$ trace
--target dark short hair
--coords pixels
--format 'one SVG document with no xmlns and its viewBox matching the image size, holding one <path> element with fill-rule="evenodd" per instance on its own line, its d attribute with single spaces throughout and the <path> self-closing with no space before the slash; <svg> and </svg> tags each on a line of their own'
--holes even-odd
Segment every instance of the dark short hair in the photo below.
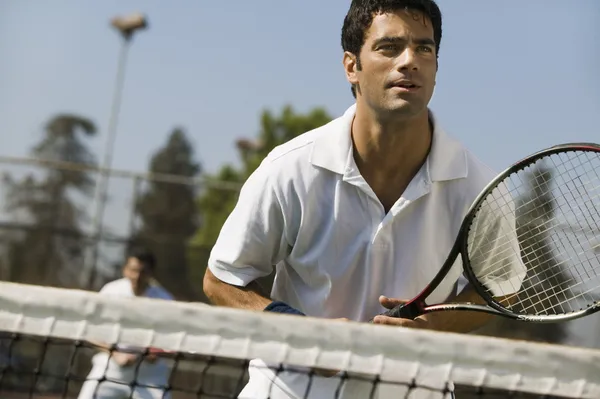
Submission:
<svg viewBox="0 0 600 399">
<path fill-rule="evenodd" d="M 134 258 L 145 265 L 150 271 L 154 271 L 156 263 L 156 259 L 153 253 L 145 248 L 132 248 L 128 253 L 128 258 Z"/>
<path fill-rule="evenodd" d="M 344 20 L 341 36 L 341 43 L 343 50 L 355 54 L 360 66 L 359 54 L 365 40 L 365 34 L 371 25 L 376 14 L 393 12 L 401 10 L 411 10 L 421 12 L 430 19 L 433 26 L 434 38 L 436 45 L 436 54 L 439 55 L 439 50 L 442 37 L 442 17 L 440 9 L 434 0 L 353 0 Z M 355 88 L 352 86 L 352 94 L 356 96 Z"/>
</svg>

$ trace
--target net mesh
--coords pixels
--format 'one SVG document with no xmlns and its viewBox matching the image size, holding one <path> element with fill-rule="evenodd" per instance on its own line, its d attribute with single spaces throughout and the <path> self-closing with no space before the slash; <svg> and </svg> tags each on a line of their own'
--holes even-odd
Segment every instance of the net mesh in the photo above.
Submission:
<svg viewBox="0 0 600 399">
<path fill-rule="evenodd" d="M 24 398 L 236 398 L 242 392 L 242 398 L 452 398 L 452 390 L 457 398 L 600 398 L 600 351 L 468 335 L 447 334 L 366 324 L 251 312 L 205 305 L 138 298 L 132 299 L 114 298 L 84 291 L 0 283 L 0 398 Z M 257 368 L 250 371 L 279 376 L 278 382 L 262 393 L 246 391 L 249 363 Z M 129 365 L 122 367 L 115 365 L 131 357 Z"/>
</svg>

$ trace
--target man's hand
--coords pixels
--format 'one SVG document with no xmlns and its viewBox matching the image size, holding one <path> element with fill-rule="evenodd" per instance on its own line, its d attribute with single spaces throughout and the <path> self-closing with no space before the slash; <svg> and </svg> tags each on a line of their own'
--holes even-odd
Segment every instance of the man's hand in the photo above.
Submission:
<svg viewBox="0 0 600 399">
<path fill-rule="evenodd" d="M 110 358 L 120 366 L 123 367 L 129 366 L 136 362 L 138 355 L 130 353 L 118 352 L 113 352 Z"/>
<path fill-rule="evenodd" d="M 420 316 L 413 320 L 394 318 L 378 315 L 373 319 L 373 323 L 425 329 L 448 332 L 459 333 L 468 333 L 482 327 L 494 317 L 492 315 L 481 312 L 455 311 L 439 311 Z M 454 298 L 448 298 L 448 300 L 457 303 L 470 303 L 485 304 L 485 302 L 472 287 L 468 286 Z M 379 301 L 384 308 L 391 309 L 398 305 L 406 303 L 408 301 L 380 296 Z"/>
<path fill-rule="evenodd" d="M 373 323 L 380 324 L 398 326 L 411 328 L 430 329 L 435 329 L 426 316 L 420 316 L 413 320 L 385 316 L 383 315 L 378 315 L 373 319 Z M 379 299 L 380 304 L 387 309 L 392 309 L 397 306 L 407 303 L 408 301 L 380 296 Z"/>
<path fill-rule="evenodd" d="M 150 353 L 145 356 L 144 355 L 144 360 L 149 363 L 155 363 L 158 358 L 157 354 L 151 353 Z"/>
</svg>

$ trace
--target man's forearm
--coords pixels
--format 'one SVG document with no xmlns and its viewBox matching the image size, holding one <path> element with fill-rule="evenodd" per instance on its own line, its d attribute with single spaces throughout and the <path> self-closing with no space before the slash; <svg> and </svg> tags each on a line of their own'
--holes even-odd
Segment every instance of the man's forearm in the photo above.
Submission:
<svg viewBox="0 0 600 399">
<path fill-rule="evenodd" d="M 473 331 L 481 327 L 490 321 L 495 316 L 482 312 L 456 311 L 438 311 L 420 317 L 431 325 L 434 330 L 449 332 L 466 333 Z M 468 287 L 455 297 L 451 302 L 461 303 L 468 302 L 470 303 L 485 304 L 485 301 L 476 292 L 473 288 Z"/>
<path fill-rule="evenodd" d="M 241 287 L 228 284 L 218 279 L 211 271 L 207 269 L 204 279 L 204 291 L 211 303 L 218 306 L 222 306 L 238 308 L 250 310 L 262 310 L 272 302 L 262 291 L 260 287 L 256 282 L 252 282 L 245 287 Z"/>
</svg>

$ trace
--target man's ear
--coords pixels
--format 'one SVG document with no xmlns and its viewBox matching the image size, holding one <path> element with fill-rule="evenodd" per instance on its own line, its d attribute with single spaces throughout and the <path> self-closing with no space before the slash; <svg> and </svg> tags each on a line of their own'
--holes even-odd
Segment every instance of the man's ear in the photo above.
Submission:
<svg viewBox="0 0 600 399">
<path fill-rule="evenodd" d="M 347 51 L 343 54 L 343 63 L 346 76 L 348 81 L 351 85 L 356 86 L 358 83 L 357 73 L 358 69 L 358 64 L 357 57 L 353 54 Z"/>
</svg>

